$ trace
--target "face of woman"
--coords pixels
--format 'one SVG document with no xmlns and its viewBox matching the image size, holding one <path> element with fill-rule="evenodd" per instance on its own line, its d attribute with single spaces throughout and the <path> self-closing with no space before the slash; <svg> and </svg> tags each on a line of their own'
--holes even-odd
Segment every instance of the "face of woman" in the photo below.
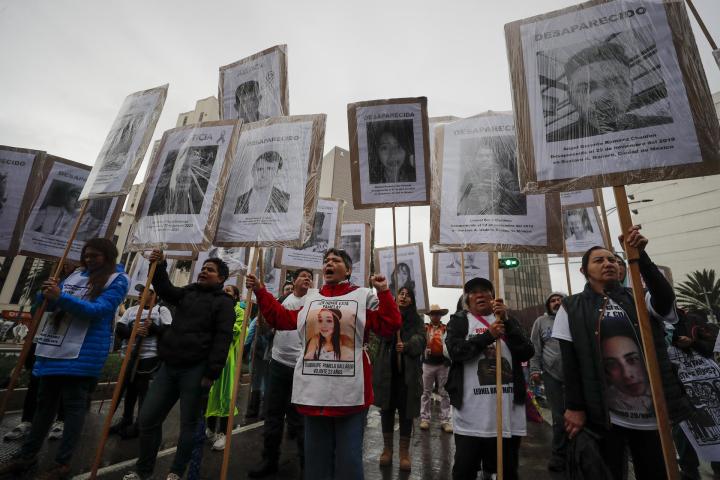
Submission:
<svg viewBox="0 0 720 480">
<path fill-rule="evenodd" d="M 318 315 L 318 325 L 320 330 L 320 334 L 325 338 L 329 338 L 332 336 L 334 329 L 334 323 L 333 316 L 330 312 L 324 311 Z"/>
<path fill-rule="evenodd" d="M 93 271 L 97 269 L 102 266 L 105 262 L 105 258 L 103 253 L 91 247 L 87 247 L 83 254 L 83 261 L 88 271 Z"/>
<path fill-rule="evenodd" d="M 397 281 L 399 286 L 402 286 L 407 284 L 410 279 L 409 274 L 409 272 L 402 266 L 401 265 L 398 269 L 397 276 Z"/>
<path fill-rule="evenodd" d="M 378 148 L 378 156 L 383 166 L 392 169 L 396 169 L 401 166 L 405 159 L 406 153 L 403 147 L 393 135 L 389 133 L 383 133 L 380 137 Z"/>
<path fill-rule="evenodd" d="M 406 307 L 410 305 L 411 303 L 411 298 L 407 290 L 405 289 L 401 289 L 397 296 L 397 302 L 400 307 Z"/>
<path fill-rule="evenodd" d="M 603 360 L 606 377 L 609 383 L 625 394 L 631 396 L 639 396 L 645 394 L 648 384 L 643 360 L 638 347 L 631 338 L 623 336 L 614 336 L 606 339 L 602 342 Z"/>
</svg>

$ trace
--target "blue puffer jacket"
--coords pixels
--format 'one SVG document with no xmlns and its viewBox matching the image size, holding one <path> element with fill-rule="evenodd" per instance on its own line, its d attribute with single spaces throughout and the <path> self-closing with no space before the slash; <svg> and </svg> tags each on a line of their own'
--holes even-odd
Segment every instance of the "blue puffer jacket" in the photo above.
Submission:
<svg viewBox="0 0 720 480">
<path fill-rule="evenodd" d="M 54 359 L 37 356 L 32 373 L 36 376 L 61 375 L 99 377 L 109 353 L 112 336 L 112 326 L 116 309 L 125 298 L 129 287 L 129 280 L 121 265 L 117 265 L 116 270 L 119 274 L 106 289 L 95 300 L 84 300 L 66 293 L 62 293 L 58 300 L 49 304 L 48 310 L 61 309 L 76 317 L 90 319 L 91 321 L 78 357 L 74 359 Z"/>
</svg>

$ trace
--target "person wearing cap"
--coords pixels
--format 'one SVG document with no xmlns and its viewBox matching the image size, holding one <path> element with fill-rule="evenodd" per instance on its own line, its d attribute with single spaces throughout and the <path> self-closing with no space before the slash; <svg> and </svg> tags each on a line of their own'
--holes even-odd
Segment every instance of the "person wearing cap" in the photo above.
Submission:
<svg viewBox="0 0 720 480">
<path fill-rule="evenodd" d="M 560 307 L 562 300 L 566 295 L 560 292 L 552 292 L 547 298 L 545 304 L 546 313 L 535 320 L 531 333 L 531 339 L 536 353 L 530 360 L 529 364 L 531 381 L 537 385 L 544 383 L 546 393 L 549 403 L 552 416 L 553 437 L 552 442 L 552 453 L 548 466 L 549 470 L 559 472 L 564 470 L 566 462 L 567 437 L 565 432 L 563 415 L 565 410 L 564 403 L 562 362 L 559 343 L 557 339 L 552 338 L 552 331 L 556 314 Z"/>
<path fill-rule="evenodd" d="M 154 290 L 150 287 L 137 331 L 137 337 L 131 357 L 131 362 L 137 362 L 129 365 L 124 381 L 124 403 L 122 419 L 110 429 L 110 434 L 118 434 L 123 438 L 135 438 L 139 433 L 137 424 L 134 424 L 134 413 L 136 401 L 141 409 L 149 387 L 151 378 L 159 366 L 159 360 L 157 354 L 157 336 L 161 329 L 172 323 L 172 317 L 168 308 L 157 304 Z M 139 304 L 128 308 L 116 324 L 115 332 L 118 338 L 122 339 L 120 354 L 124 356 L 139 308 Z M 144 290 L 144 285 L 139 284 L 134 288 L 141 296 Z"/>
<path fill-rule="evenodd" d="M 594 246 L 582 256 L 581 270 L 587 281 L 584 291 L 564 298 L 553 325 L 553 337 L 560 341 L 565 391 L 565 428 L 571 440 L 585 428 L 600 437 L 599 444 L 600 453 L 614 479 L 622 479 L 627 466 L 627 447 L 632 457 L 635 476 L 638 480 L 666 478 L 666 471 L 645 362 L 633 292 L 619 284 L 617 256 L 602 246 Z M 639 251 L 637 264 L 648 291 L 645 296 L 661 380 L 670 420 L 674 423 L 688 419 L 693 410 L 669 359 L 667 349 L 663 348 L 665 340 L 665 322 L 674 325 L 678 320 L 673 289 L 645 251 L 648 239 L 641 235 L 639 226 L 633 226 L 618 240 Z"/>
<path fill-rule="evenodd" d="M 330 248 L 323 254 L 323 286 L 319 291 L 307 294 L 301 308 L 291 309 L 282 306 L 252 273 L 246 276 L 246 287 L 254 292 L 261 312 L 269 324 L 278 330 L 297 330 L 302 346 L 319 331 L 325 332 L 322 358 L 309 359 L 299 355 L 294 372 L 292 402 L 305 418 L 305 478 L 317 480 L 326 479 L 361 480 L 363 476 L 363 439 L 367 410 L 373 402 L 372 367 L 364 347 L 371 331 L 381 337 L 388 338 L 396 334 L 401 325 L 401 315 L 389 289 L 386 277 L 377 273 L 370 279 L 377 292 L 351 284 L 352 260 L 345 250 Z M 336 309 L 341 311 L 340 330 L 353 339 L 353 357 L 349 360 L 340 359 L 339 335 L 330 335 L 338 326 L 328 322 L 318 314 L 323 309 Z"/>
<path fill-rule="evenodd" d="M 149 262 L 158 262 L 152 282 L 155 291 L 166 302 L 177 307 L 171 325 L 161 327 L 157 345 L 159 357 L 162 363 L 149 390 L 139 414 L 139 457 L 136 463 L 136 471 L 123 476 L 123 480 L 144 480 L 152 478 L 158 453 L 162 440 L 162 424 L 176 403 L 180 401 L 180 430 L 175 456 L 166 480 L 179 480 L 185 474 L 194 446 L 194 436 L 203 411 L 203 397 L 207 395 L 214 381 L 218 379 L 225 365 L 229 348 L 233 338 L 233 328 L 235 321 L 234 300 L 223 291 L 223 285 L 230 273 L 226 263 L 218 258 L 208 258 L 203 264 L 196 282 L 184 287 L 176 287 L 171 283 L 167 273 L 163 252 L 154 249 L 149 257 Z"/>
<path fill-rule="evenodd" d="M 452 314 L 447 326 L 446 347 L 452 362 L 446 387 L 454 410 L 453 414 L 455 445 L 453 480 L 476 478 L 478 469 L 489 474 L 497 472 L 496 375 L 496 346 L 501 347 L 502 361 L 502 399 L 503 461 L 504 479 L 509 480 L 518 480 L 519 450 L 522 436 L 527 435 L 525 405 L 525 382 L 522 364 L 533 356 L 535 350 L 517 320 L 509 316 L 503 300 L 495 297 L 493 284 L 488 279 L 476 277 L 464 284 L 465 309 Z"/>
<path fill-rule="evenodd" d="M 421 414 L 420 429 L 428 430 L 430 426 L 432 405 L 432 392 L 435 386 L 441 399 L 440 406 L 440 428 L 447 433 L 453 433 L 450 417 L 450 399 L 445 389 L 445 385 L 447 381 L 450 361 L 444 354 L 444 340 L 446 332 L 446 327 L 440 319 L 448 313 L 448 309 L 442 309 L 436 304 L 432 304 L 427 314 L 430 318 L 430 323 L 425 325 L 426 347 L 423 357 L 423 392 L 421 400 Z"/>
</svg>

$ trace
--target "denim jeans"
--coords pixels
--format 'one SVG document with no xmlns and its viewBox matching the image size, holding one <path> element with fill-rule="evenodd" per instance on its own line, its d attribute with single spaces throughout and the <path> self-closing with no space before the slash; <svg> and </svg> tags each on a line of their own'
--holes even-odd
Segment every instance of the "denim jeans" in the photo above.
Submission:
<svg viewBox="0 0 720 480">
<path fill-rule="evenodd" d="M 20 456 L 27 458 L 35 457 L 39 452 L 55 418 L 61 399 L 63 403 L 65 424 L 61 442 L 56 454 L 55 462 L 68 466 L 81 435 L 91 396 L 97 383 L 97 377 L 61 376 L 39 376 L 37 405 L 30 433 L 26 440 L 21 447 Z"/>
<path fill-rule="evenodd" d="M 547 373 L 543 373 L 542 377 L 552 416 L 552 427 L 553 431 L 552 448 L 552 456 L 559 459 L 565 459 L 568 441 L 566 432 L 564 426 L 564 413 L 565 409 L 564 394 L 564 383 Z"/>
<path fill-rule="evenodd" d="M 136 467 L 141 477 L 150 476 L 153 472 L 157 456 L 162 440 L 162 424 L 173 407 L 180 399 L 180 434 L 177 443 L 177 450 L 170 471 L 182 477 L 190 460 L 193 448 L 193 439 L 197 425 L 201 418 L 202 398 L 203 393 L 201 382 L 206 366 L 204 362 L 190 367 L 175 367 L 162 364 L 148 392 L 139 414 L 139 427 L 140 431 L 139 446 L 140 451 Z"/>
<path fill-rule="evenodd" d="M 316 480 L 363 480 L 363 441 L 365 422 L 367 410 L 353 414 L 339 417 L 305 416 L 305 478 Z"/>
</svg>

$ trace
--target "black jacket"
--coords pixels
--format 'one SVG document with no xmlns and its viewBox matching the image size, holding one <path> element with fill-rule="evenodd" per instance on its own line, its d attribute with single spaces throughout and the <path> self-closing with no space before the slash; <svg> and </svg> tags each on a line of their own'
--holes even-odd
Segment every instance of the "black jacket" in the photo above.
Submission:
<svg viewBox="0 0 720 480">
<path fill-rule="evenodd" d="M 637 315 L 632 290 L 619 285 L 602 295 L 592 290 L 588 283 L 583 292 L 563 299 L 563 306 L 567 314 L 573 341 L 560 340 L 565 382 L 566 408 L 573 410 L 585 411 L 588 424 L 601 429 L 610 427 L 609 413 L 605 395 L 605 380 L 599 337 L 599 324 L 604 316 L 605 306 L 609 298 L 622 307 L 626 313 L 637 336 L 640 337 Z M 651 317 L 650 322 L 663 386 L 670 419 L 674 423 L 687 419 L 692 413 L 692 407 L 669 359 L 664 339 L 664 326 L 662 320 Z M 653 308 L 659 315 L 666 315 L 674 306 L 675 296 L 672 288 L 644 251 L 639 258 L 640 271 L 651 295 Z"/>
<path fill-rule="evenodd" d="M 214 380 L 218 378 L 225 365 L 230 344 L 233 337 L 233 328 L 235 321 L 234 303 L 230 296 L 224 293 L 221 284 L 211 288 L 202 287 L 196 283 L 181 288 L 171 285 L 163 261 L 156 269 L 152 282 L 156 292 L 166 302 L 177 307 L 171 325 L 161 327 L 158 342 L 158 357 L 169 365 L 182 367 L 195 365 L 206 361 L 205 377 Z"/>
<path fill-rule="evenodd" d="M 447 328 L 445 343 L 452 362 L 445 387 L 450 397 L 451 405 L 456 408 L 461 408 L 462 404 L 464 387 L 464 362 L 472 360 L 495 341 L 494 337 L 488 331 L 480 335 L 467 339 L 469 324 L 466 310 L 461 310 L 451 315 Z M 534 354 L 534 347 L 516 320 L 510 317 L 505 321 L 506 329 L 506 343 L 512 355 L 512 362 L 514 397 L 514 403 L 519 404 L 525 403 L 526 398 L 525 381 L 521 363 L 530 359 Z"/>
</svg>

